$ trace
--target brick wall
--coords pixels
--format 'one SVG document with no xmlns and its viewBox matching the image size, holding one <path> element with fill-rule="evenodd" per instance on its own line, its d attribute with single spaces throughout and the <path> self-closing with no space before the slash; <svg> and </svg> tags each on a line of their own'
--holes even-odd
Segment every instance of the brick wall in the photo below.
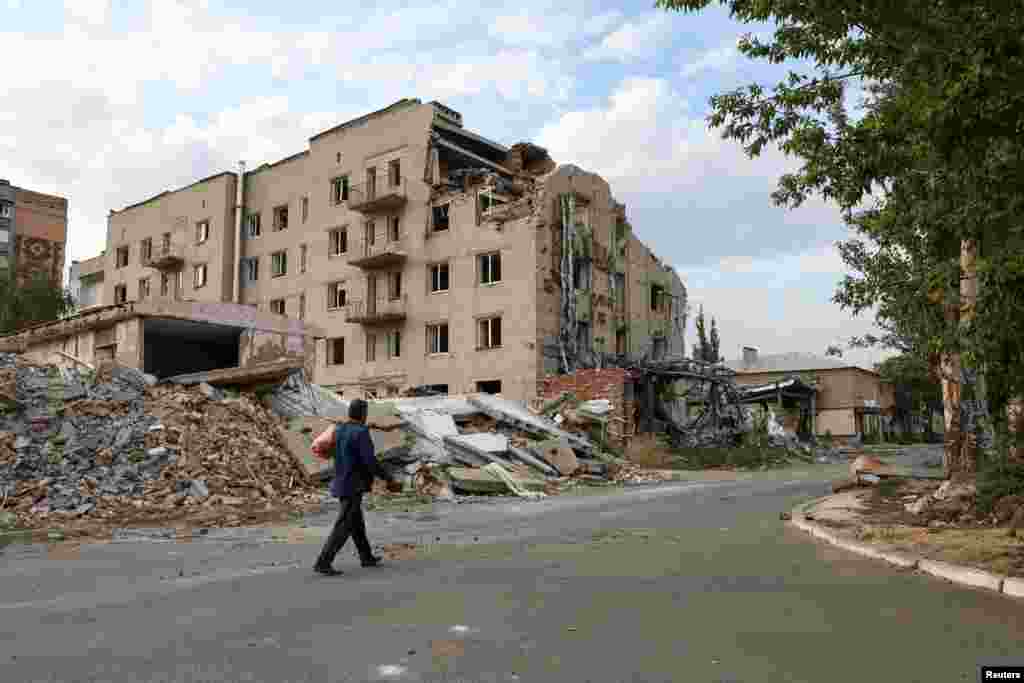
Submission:
<svg viewBox="0 0 1024 683">
<path fill-rule="evenodd" d="M 585 369 L 569 375 L 547 376 L 538 382 L 538 398 L 542 401 L 552 400 L 566 392 L 573 393 L 579 401 L 599 400 L 604 399 L 612 403 L 612 412 L 608 427 L 609 441 L 611 445 L 623 447 L 627 444 L 629 436 L 636 432 L 635 415 L 635 402 L 626 387 L 627 383 L 632 383 L 634 379 L 628 370 L 617 368 L 609 369 Z M 626 394 L 630 394 L 629 401 Z"/>
</svg>

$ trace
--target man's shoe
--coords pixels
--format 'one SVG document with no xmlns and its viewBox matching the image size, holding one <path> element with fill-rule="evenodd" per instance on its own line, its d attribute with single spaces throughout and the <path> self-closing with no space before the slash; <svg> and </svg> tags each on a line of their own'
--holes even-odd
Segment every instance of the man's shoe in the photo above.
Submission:
<svg viewBox="0 0 1024 683">
<path fill-rule="evenodd" d="M 320 575 L 329 576 L 338 576 L 343 574 L 343 572 L 334 568 L 329 566 L 325 567 L 319 566 L 314 566 L 314 571 Z"/>
<path fill-rule="evenodd" d="M 382 558 L 378 556 L 372 556 L 369 558 L 361 560 L 361 566 L 365 568 L 378 566 L 381 562 Z"/>
</svg>

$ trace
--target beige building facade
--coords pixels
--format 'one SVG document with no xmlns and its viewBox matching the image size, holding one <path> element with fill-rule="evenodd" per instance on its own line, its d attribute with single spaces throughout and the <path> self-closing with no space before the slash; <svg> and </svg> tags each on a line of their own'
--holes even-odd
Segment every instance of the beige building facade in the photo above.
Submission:
<svg viewBox="0 0 1024 683">
<path fill-rule="evenodd" d="M 97 305 L 168 301 L 230 303 L 305 322 L 321 332 L 311 364 L 314 381 L 348 396 L 388 396 L 424 384 L 446 393 L 494 392 L 518 399 L 533 398 L 540 377 L 589 362 L 595 352 L 682 356 L 686 293 L 677 274 L 638 240 L 605 180 L 572 166 L 557 166 L 543 149 L 523 142 L 508 148 L 463 128 L 461 115 L 439 103 L 405 99 L 381 110 L 331 128 L 311 138 L 307 151 L 248 171 L 225 172 L 111 213 L 101 273 L 90 261 L 89 277 L 103 284 L 97 291 Z"/>
</svg>

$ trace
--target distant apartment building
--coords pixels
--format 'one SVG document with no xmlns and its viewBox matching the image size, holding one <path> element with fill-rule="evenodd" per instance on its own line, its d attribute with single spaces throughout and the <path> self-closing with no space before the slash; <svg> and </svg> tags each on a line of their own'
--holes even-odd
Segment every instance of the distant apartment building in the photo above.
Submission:
<svg viewBox="0 0 1024 683">
<path fill-rule="evenodd" d="M 0 268 L 12 268 L 16 278 L 22 282 L 36 273 L 45 273 L 55 283 L 62 284 L 67 232 L 67 202 L 65 198 L 32 191 L 12 185 L 8 180 L 0 179 Z"/>
<path fill-rule="evenodd" d="M 105 254 L 79 264 L 79 279 L 92 287 L 88 300 L 107 305 L 160 300 L 242 304 L 267 314 L 297 318 L 325 332 L 315 345 L 314 380 L 347 396 L 388 396 L 418 385 L 446 392 L 494 392 L 522 400 L 536 396 L 538 378 L 587 360 L 595 352 L 682 356 L 686 292 L 678 275 L 638 240 L 605 180 L 572 166 L 557 166 L 543 149 L 524 142 L 508 148 L 463 128 L 462 115 L 438 103 L 405 99 L 312 136 L 307 150 L 247 172 L 224 172 L 110 213 Z"/>
</svg>

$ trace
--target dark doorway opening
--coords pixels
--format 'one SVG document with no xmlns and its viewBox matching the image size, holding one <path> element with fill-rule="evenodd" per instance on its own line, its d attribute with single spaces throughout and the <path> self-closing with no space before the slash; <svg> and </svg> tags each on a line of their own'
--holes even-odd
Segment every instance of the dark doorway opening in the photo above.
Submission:
<svg viewBox="0 0 1024 683">
<path fill-rule="evenodd" d="M 193 321 L 157 318 L 146 318 L 143 324 L 144 371 L 162 379 L 171 376 L 237 367 L 240 363 L 240 340 L 241 332 L 239 328 Z"/>
<path fill-rule="evenodd" d="M 491 380 L 487 381 L 479 381 L 476 383 L 477 393 L 497 394 L 501 393 L 502 388 L 502 384 L 500 380 Z"/>
</svg>

